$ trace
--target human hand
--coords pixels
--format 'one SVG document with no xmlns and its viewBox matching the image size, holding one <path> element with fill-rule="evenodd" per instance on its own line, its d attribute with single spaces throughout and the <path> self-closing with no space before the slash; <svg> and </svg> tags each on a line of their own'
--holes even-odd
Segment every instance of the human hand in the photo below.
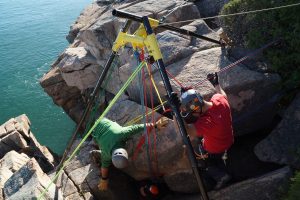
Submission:
<svg viewBox="0 0 300 200">
<path fill-rule="evenodd" d="M 108 179 L 105 180 L 101 179 L 98 185 L 98 189 L 101 191 L 107 191 L 108 189 Z"/>
<path fill-rule="evenodd" d="M 219 85 L 218 76 L 217 72 L 213 73 L 215 74 L 211 73 L 207 75 L 207 78 L 214 87 L 217 85 Z"/>
<path fill-rule="evenodd" d="M 155 124 L 158 130 L 159 130 L 166 127 L 170 120 L 170 119 L 166 117 L 163 117 L 159 119 Z"/>
</svg>

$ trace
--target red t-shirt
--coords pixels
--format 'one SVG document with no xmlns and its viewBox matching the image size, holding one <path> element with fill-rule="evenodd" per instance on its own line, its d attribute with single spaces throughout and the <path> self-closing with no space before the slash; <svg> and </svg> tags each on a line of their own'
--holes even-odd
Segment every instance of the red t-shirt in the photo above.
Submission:
<svg viewBox="0 0 300 200">
<path fill-rule="evenodd" d="M 232 120 L 230 108 L 228 101 L 226 97 L 220 94 L 214 94 L 210 101 L 214 104 L 201 116 L 197 120 L 194 125 L 197 131 L 197 135 L 203 138 L 203 146 L 205 150 L 209 153 L 221 153 L 230 148 L 234 140 L 232 126 Z"/>
</svg>

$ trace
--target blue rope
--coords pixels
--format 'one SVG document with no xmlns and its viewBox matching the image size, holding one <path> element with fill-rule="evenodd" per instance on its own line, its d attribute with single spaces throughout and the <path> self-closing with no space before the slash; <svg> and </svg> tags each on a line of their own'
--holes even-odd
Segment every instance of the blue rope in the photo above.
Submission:
<svg viewBox="0 0 300 200">
<path fill-rule="evenodd" d="M 146 119 L 145 115 L 143 115 L 142 122 L 143 122 L 145 126 L 144 127 L 144 134 L 146 146 L 147 153 L 147 157 L 149 173 L 150 173 L 153 178 L 154 176 L 154 175 L 151 163 L 149 148 L 148 143 L 147 129 L 146 124 Z M 139 71 L 138 75 L 139 83 L 140 101 L 140 103 L 142 107 L 142 113 L 145 113 L 145 109 L 144 98 L 145 98 L 144 94 L 144 90 L 142 76 L 142 71 Z M 136 49 L 133 54 L 137 61 L 137 64 L 141 63 L 140 62 L 140 54 Z"/>
</svg>

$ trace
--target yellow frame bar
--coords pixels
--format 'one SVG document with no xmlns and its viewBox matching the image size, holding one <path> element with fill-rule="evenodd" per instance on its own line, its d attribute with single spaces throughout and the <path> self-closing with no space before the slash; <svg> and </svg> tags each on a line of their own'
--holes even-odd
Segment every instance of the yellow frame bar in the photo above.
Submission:
<svg viewBox="0 0 300 200">
<path fill-rule="evenodd" d="M 130 34 L 122 32 L 119 32 L 119 33 L 113 45 L 112 49 L 115 53 L 116 52 L 122 47 L 123 47 L 128 43 L 130 43 L 134 49 L 147 47 L 146 48 L 149 54 L 153 56 L 155 61 L 159 60 L 157 59 L 162 59 L 162 55 L 159 46 L 158 42 L 154 33 L 150 35 L 147 35 L 146 31 L 142 23 L 134 34 Z M 159 21 L 154 19 L 149 18 L 150 24 L 153 28 L 157 27 L 159 23 Z"/>
</svg>

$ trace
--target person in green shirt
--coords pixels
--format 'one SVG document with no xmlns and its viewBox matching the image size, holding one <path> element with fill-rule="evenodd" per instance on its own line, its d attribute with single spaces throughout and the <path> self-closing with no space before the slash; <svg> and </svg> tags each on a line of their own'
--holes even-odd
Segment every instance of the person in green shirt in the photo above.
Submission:
<svg viewBox="0 0 300 200">
<path fill-rule="evenodd" d="M 126 150 L 124 149 L 126 141 L 132 136 L 139 133 L 142 133 L 145 128 L 145 124 L 140 124 L 124 127 L 120 126 L 119 124 L 108 119 L 104 118 L 96 127 L 93 132 L 92 135 L 99 147 L 101 151 L 101 177 L 100 182 L 98 186 L 99 190 L 103 191 L 108 189 L 108 169 L 112 162 L 116 168 L 123 168 L 127 166 L 128 162 L 128 155 Z M 150 123 L 146 124 L 147 128 L 156 128 L 160 129 L 165 127 L 168 123 L 169 119 L 164 117 L 155 123 L 156 124 Z"/>
</svg>

